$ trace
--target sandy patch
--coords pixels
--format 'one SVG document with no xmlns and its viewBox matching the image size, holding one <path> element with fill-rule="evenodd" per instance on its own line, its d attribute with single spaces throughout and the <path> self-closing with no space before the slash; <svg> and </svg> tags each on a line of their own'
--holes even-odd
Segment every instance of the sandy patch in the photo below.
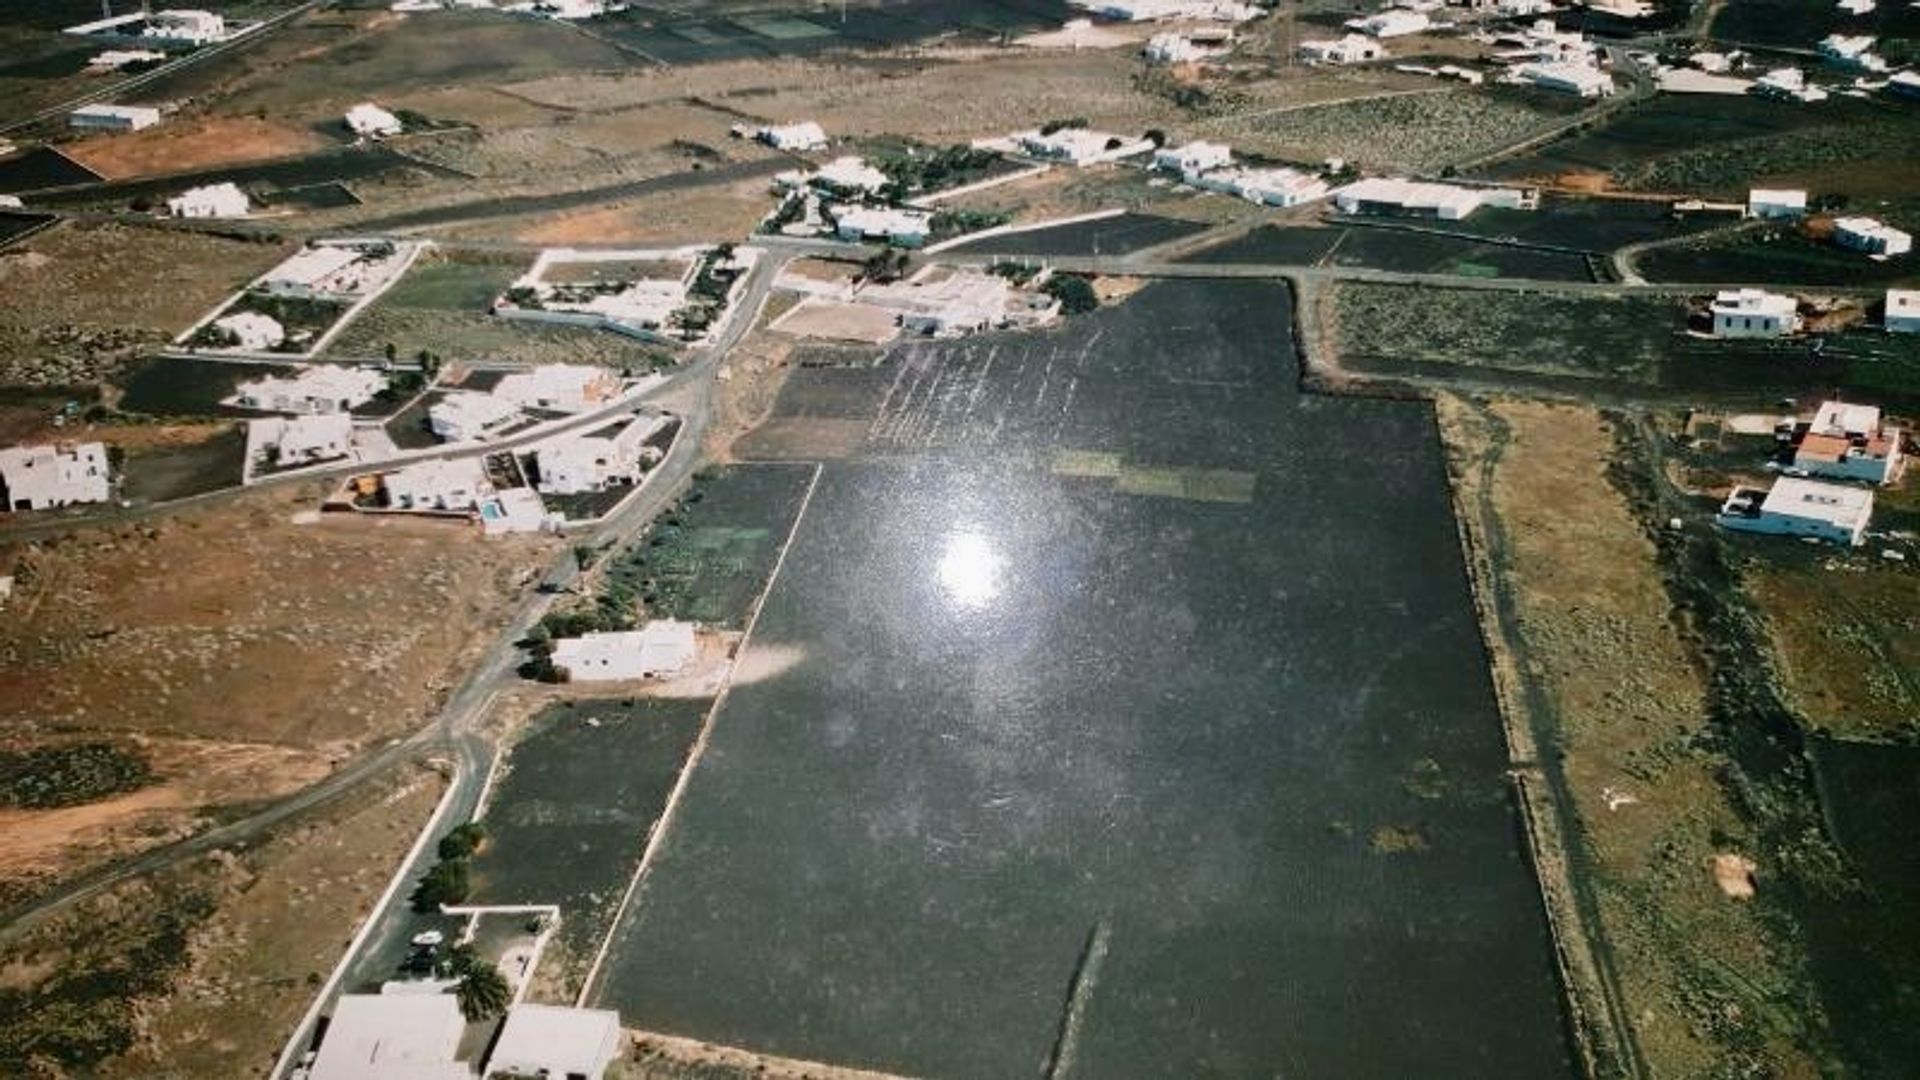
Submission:
<svg viewBox="0 0 1920 1080">
<path fill-rule="evenodd" d="M 1735 899 L 1750 899 L 1755 895 L 1756 889 L 1753 875 L 1758 866 L 1751 860 L 1738 854 L 1720 853 L 1712 857 L 1711 868 L 1715 883 L 1726 896 Z"/>
<path fill-rule="evenodd" d="M 891 341 L 899 332 L 894 312 L 869 304 L 843 302 L 809 297 L 772 324 L 771 330 L 795 336 L 878 345 Z"/>
<path fill-rule="evenodd" d="M 210 117 L 193 120 L 177 120 L 142 131 L 90 139 L 65 148 L 66 153 L 85 166 L 111 179 L 167 174 L 229 164 L 292 156 L 320 149 L 330 144 L 324 137 L 307 128 L 250 117 Z"/>
</svg>

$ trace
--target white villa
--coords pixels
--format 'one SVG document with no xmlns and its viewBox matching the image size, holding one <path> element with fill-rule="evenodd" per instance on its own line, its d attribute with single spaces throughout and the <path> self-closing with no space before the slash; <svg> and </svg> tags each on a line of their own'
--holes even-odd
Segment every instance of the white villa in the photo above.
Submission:
<svg viewBox="0 0 1920 1080">
<path fill-rule="evenodd" d="M 606 1069 L 619 1053 L 623 1040 L 619 1014 L 611 1010 L 583 1009 L 531 1003 L 512 1005 L 488 1060 L 486 1075 L 528 1080 L 567 1078 L 571 1080 L 602 1080 Z"/>
<path fill-rule="evenodd" d="M 821 125 L 811 120 L 792 124 L 760 127 L 751 133 L 754 138 L 774 148 L 791 152 L 806 152 L 824 149 L 828 143 L 827 135 Z"/>
<path fill-rule="evenodd" d="M 1399 178 L 1367 178 L 1334 190 L 1331 195 L 1337 210 L 1347 214 L 1394 214 L 1412 216 L 1431 216 L 1443 220 L 1462 220 L 1483 206 L 1532 210 L 1537 204 L 1537 196 L 1526 190 L 1507 188 L 1478 188 L 1447 184 L 1422 182 Z"/>
<path fill-rule="evenodd" d="M 466 1024 L 455 995 L 436 993 L 402 994 L 342 994 L 336 1002 L 322 1042 L 308 1074 L 310 1080 L 472 1080 L 473 1072 L 455 1058 Z"/>
<path fill-rule="evenodd" d="M 656 619 L 637 631 L 597 632 L 555 642 L 551 662 L 571 681 L 610 681 L 665 677 L 680 673 L 692 660 L 697 652 L 693 623 Z"/>
<path fill-rule="evenodd" d="M 1285 167 L 1261 168 L 1232 167 L 1209 172 L 1189 180 L 1201 189 L 1228 193 L 1258 204 L 1280 207 L 1290 207 L 1326 197 L 1329 189 L 1327 183 L 1316 175 Z"/>
<path fill-rule="evenodd" d="M 412 248 L 383 240 L 320 241 L 303 248 L 270 270 L 256 283 L 256 287 L 270 295 L 300 298 L 342 298 L 359 296 L 382 286 L 403 266 Z"/>
<path fill-rule="evenodd" d="M 1880 409 L 1873 406 L 1823 401 L 1809 425 L 1793 427 L 1794 448 L 1793 467 L 1811 475 L 1881 484 L 1897 481 L 1903 464 L 1903 431 L 1883 425 Z"/>
<path fill-rule="evenodd" d="M 587 432 L 567 434 L 541 444 L 535 450 L 540 492 L 547 494 L 578 494 L 604 490 L 610 487 L 634 483 L 662 456 L 658 448 L 646 446 L 646 442 L 670 423 L 666 416 L 629 414 Z"/>
<path fill-rule="evenodd" d="M 19 446 L 0 450 L 0 510 L 38 510 L 75 504 L 105 502 L 110 498 L 111 472 L 105 446 L 99 442 L 77 444 Z"/>
<path fill-rule="evenodd" d="M 233 344 L 229 347 L 245 351 L 257 352 L 270 350 L 284 342 L 286 336 L 283 326 L 271 316 L 257 312 L 241 312 L 219 317 L 211 325 L 232 335 Z"/>
<path fill-rule="evenodd" d="M 75 109 L 69 114 L 68 127 L 79 130 L 135 131 L 156 125 L 161 120 L 161 112 L 157 108 L 106 104 L 92 104 Z"/>
<path fill-rule="evenodd" d="M 976 270 L 927 271 L 908 281 L 869 285 L 858 291 L 858 301 L 895 312 L 900 326 L 908 332 L 930 336 L 947 337 L 1019 323 L 1039 326 L 1058 314 L 1058 303 L 1049 298 L 1037 307 L 1029 306 L 1004 278 Z"/>
<path fill-rule="evenodd" d="M 1860 545 L 1871 517 L 1874 499 L 1872 490 L 1793 477 L 1777 478 L 1770 491 L 1736 486 L 1715 518 L 1723 527 L 1738 531 L 1807 537 L 1849 546 Z"/>
<path fill-rule="evenodd" d="M 1348 28 L 1373 37 L 1382 39 L 1419 33 L 1428 29 L 1431 25 L 1429 17 L 1424 13 L 1395 8 L 1369 16 L 1348 20 L 1344 25 Z"/>
<path fill-rule="evenodd" d="M 1192 141 L 1178 147 L 1165 146 L 1155 151 L 1153 158 L 1153 168 L 1179 173 L 1183 178 L 1188 179 L 1210 170 L 1227 166 L 1232 163 L 1232 153 L 1229 145 L 1202 141 Z"/>
<path fill-rule="evenodd" d="M 1771 219 L 1796 218 L 1804 216 L 1807 211 L 1808 196 L 1806 190 L 1788 189 L 1751 189 L 1747 203 L 1746 216 L 1750 218 Z"/>
<path fill-rule="evenodd" d="M 1898 333 L 1920 333 L 1920 290 L 1888 289 L 1885 298 L 1883 324 L 1885 331 Z"/>
<path fill-rule="evenodd" d="M 1780 98 L 1808 103 L 1826 100 L 1829 95 L 1825 89 L 1808 84 L 1802 71 L 1793 67 L 1785 67 L 1768 71 L 1757 79 L 1750 88 L 1750 92 L 1760 96 Z"/>
<path fill-rule="evenodd" d="M 492 486 L 487 480 L 482 462 L 477 457 L 419 462 L 382 475 L 381 484 L 387 495 L 387 506 L 397 510 L 454 512 L 473 510 L 480 499 L 492 494 Z"/>
<path fill-rule="evenodd" d="M 613 400 L 620 393 L 621 383 L 616 373 L 598 366 L 578 364 L 547 364 L 505 376 L 492 391 L 493 396 L 511 403 L 519 409 L 561 413 L 583 412 Z"/>
<path fill-rule="evenodd" d="M 181 194 L 166 200 L 167 211 L 170 216 L 185 218 L 224 218 L 245 216 L 251 208 L 251 202 L 245 192 L 231 181 L 189 189 Z"/>
<path fill-rule="evenodd" d="M 1912 238 L 1909 233 L 1887 225 L 1872 217 L 1855 216 L 1834 219 L 1833 240 L 1837 245 L 1878 257 L 1893 257 L 1908 253 L 1912 247 Z"/>
<path fill-rule="evenodd" d="M 1064 127 L 1045 134 L 1037 130 L 1018 133 L 1012 137 L 1023 153 L 1038 159 L 1062 162 L 1080 167 L 1116 160 L 1150 151 L 1154 148 L 1153 143 L 1145 138 L 1128 138 L 1083 128 Z"/>
<path fill-rule="evenodd" d="M 1778 337 L 1796 332 L 1801 324 L 1797 311 L 1797 303 L 1793 297 L 1769 292 L 1756 288 L 1743 288 L 1718 292 L 1710 306 L 1713 336 L 1728 338 L 1749 338 Z"/>
<path fill-rule="evenodd" d="M 1194 62 L 1223 54 L 1231 43 L 1230 37 L 1218 42 L 1199 39 L 1189 34 L 1176 32 L 1162 32 L 1151 37 L 1141 51 L 1148 63 L 1160 65 L 1175 65 Z"/>
<path fill-rule="evenodd" d="M 229 29 L 222 15 L 209 11 L 193 9 L 170 9 L 157 12 L 143 11 L 127 15 L 113 16 L 68 28 L 63 32 L 74 35 L 106 37 L 197 46 L 219 42 L 230 36 Z"/>
<path fill-rule="evenodd" d="M 1817 51 L 1831 63 L 1843 68 L 1869 73 L 1885 72 L 1889 66 L 1884 58 L 1872 52 L 1876 39 L 1869 35 L 1853 35 L 1831 34 L 1817 44 Z"/>
<path fill-rule="evenodd" d="M 924 211 L 883 207 L 841 205 L 829 207 L 827 212 L 833 220 L 836 233 L 841 239 L 852 241 L 881 241 L 903 247 L 918 247 L 924 244 L 931 229 L 931 214 Z"/>
<path fill-rule="evenodd" d="M 256 411 L 307 414 L 346 412 L 371 399 L 387 387 L 387 378 L 381 372 L 371 369 L 330 365 L 314 365 L 294 369 L 292 376 L 270 376 L 240 384 L 229 402 L 237 407 Z"/>
<path fill-rule="evenodd" d="M 1310 64 L 1344 65 L 1374 61 L 1385 58 L 1388 54 L 1386 49 L 1377 39 L 1359 34 L 1348 34 L 1337 40 L 1310 40 L 1299 42 L 1298 51 L 1301 58 Z"/>
<path fill-rule="evenodd" d="M 447 442 L 476 441 L 488 438 L 521 419 L 522 414 L 516 403 L 491 393 L 457 391 L 447 393 L 428 407 L 428 425 L 434 435 Z"/>
<path fill-rule="evenodd" d="M 1616 90 L 1612 77 L 1609 73 L 1582 62 L 1561 61 L 1557 62 L 1538 62 L 1519 65 L 1512 72 L 1513 79 L 1524 84 L 1586 98 L 1611 96 Z"/>
<path fill-rule="evenodd" d="M 349 456 L 352 449 L 352 417 L 345 413 L 336 412 L 287 418 L 272 417 L 249 421 L 247 428 L 248 453 L 251 460 L 268 459 L 275 467 L 288 468 Z"/>
<path fill-rule="evenodd" d="M 378 139 L 400 134 L 403 126 L 400 120 L 392 113 L 372 103 L 360 103 L 348 109 L 344 116 L 347 126 L 354 134 L 364 137 Z"/>
</svg>

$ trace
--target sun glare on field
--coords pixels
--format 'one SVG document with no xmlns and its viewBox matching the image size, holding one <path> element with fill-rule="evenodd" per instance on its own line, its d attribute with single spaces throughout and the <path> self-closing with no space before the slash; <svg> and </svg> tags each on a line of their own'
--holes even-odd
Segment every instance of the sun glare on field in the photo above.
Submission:
<svg viewBox="0 0 1920 1080">
<path fill-rule="evenodd" d="M 937 579 L 951 602 L 960 608 L 975 609 L 983 607 L 999 596 L 1006 562 L 986 537 L 974 532 L 959 531 L 949 537 L 937 568 Z"/>
</svg>

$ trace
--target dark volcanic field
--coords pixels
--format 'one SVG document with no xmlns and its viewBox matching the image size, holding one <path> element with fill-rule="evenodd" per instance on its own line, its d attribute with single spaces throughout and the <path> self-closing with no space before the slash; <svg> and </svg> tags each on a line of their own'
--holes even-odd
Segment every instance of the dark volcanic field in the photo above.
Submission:
<svg viewBox="0 0 1920 1080">
<path fill-rule="evenodd" d="M 873 416 L 864 450 L 826 464 L 741 663 L 661 850 L 616 935 L 596 998 L 634 1026 L 811 1059 L 939 1077 L 1032 1077 L 1058 1052 L 1067 1076 L 1570 1076 L 1544 920 L 1502 774 L 1506 759 L 1429 413 L 1423 405 L 1297 396 L 1287 293 L 1272 284 L 1164 283 L 1052 333 L 901 345 L 869 379 L 802 368 L 787 388 L 809 416 Z M 1071 987 L 1078 982 L 1078 1035 L 1055 1049 Z"/>
</svg>

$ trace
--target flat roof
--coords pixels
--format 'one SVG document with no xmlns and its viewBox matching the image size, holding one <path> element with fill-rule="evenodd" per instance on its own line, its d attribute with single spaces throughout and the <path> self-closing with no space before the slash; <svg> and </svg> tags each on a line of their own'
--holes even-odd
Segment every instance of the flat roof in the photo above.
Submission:
<svg viewBox="0 0 1920 1080">
<path fill-rule="evenodd" d="M 469 1080 L 473 1073 L 453 1059 L 466 1024 L 454 996 L 447 994 L 349 994 L 339 997 L 311 1071 L 311 1080 Z"/>
<path fill-rule="evenodd" d="M 1793 477 L 1782 477 L 1776 481 L 1762 505 L 1762 513 L 1820 520 L 1850 530 L 1864 525 L 1871 515 L 1874 494 L 1866 489 Z"/>
<path fill-rule="evenodd" d="M 610 1054 L 617 1052 L 620 1029 L 619 1013 L 611 1010 L 581 1009 L 529 1003 L 512 1006 L 490 1057 L 491 1067 L 522 1066 L 537 1062 L 556 1077 L 572 1075 L 598 1076 L 608 1063 Z"/>
</svg>

